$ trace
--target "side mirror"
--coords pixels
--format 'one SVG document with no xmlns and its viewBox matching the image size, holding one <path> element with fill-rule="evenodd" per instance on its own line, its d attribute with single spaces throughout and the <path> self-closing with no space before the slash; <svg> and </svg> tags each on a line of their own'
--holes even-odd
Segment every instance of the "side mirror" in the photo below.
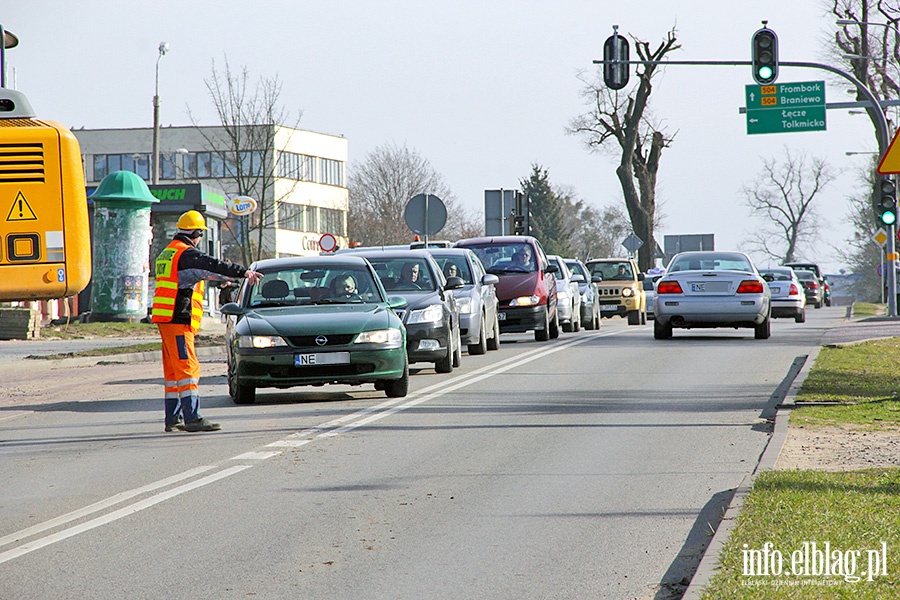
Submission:
<svg viewBox="0 0 900 600">
<path fill-rule="evenodd" d="M 482 285 L 495 285 L 499 284 L 499 279 L 496 275 L 492 274 L 486 274 L 481 278 Z"/>
<path fill-rule="evenodd" d="M 388 304 L 389 308 L 394 309 L 402 309 L 407 307 L 408 303 L 407 299 L 401 296 L 392 296 L 388 298 Z"/>
<path fill-rule="evenodd" d="M 459 289 L 465 285 L 463 279 L 457 276 L 452 276 L 447 278 L 447 282 L 444 289 L 448 290 Z"/>
<path fill-rule="evenodd" d="M 559 271 L 559 267 L 557 265 L 553 264 L 549 264 L 547 268 L 543 271 L 546 273 L 551 273 L 555 274 Z"/>
<path fill-rule="evenodd" d="M 600 274 L 595 274 L 591 276 L 591 282 L 594 283 L 599 283 L 603 281 L 603 276 Z"/>
<path fill-rule="evenodd" d="M 571 276 L 571 281 L 577 283 L 584 283 L 585 281 L 584 276 L 580 274 L 575 274 Z"/>
<path fill-rule="evenodd" d="M 640 281 L 644 281 L 645 277 L 645 274 L 643 273 L 638 273 L 637 280 Z"/>
<path fill-rule="evenodd" d="M 234 302 L 230 302 L 220 307 L 220 312 L 225 315 L 234 316 L 239 316 L 245 314 L 247 311 Z"/>
</svg>

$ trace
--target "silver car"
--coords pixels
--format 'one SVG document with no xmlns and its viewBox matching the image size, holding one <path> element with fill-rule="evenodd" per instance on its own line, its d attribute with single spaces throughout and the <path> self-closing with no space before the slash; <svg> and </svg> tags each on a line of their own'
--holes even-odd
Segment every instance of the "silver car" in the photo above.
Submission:
<svg viewBox="0 0 900 600">
<path fill-rule="evenodd" d="M 674 328 L 753 328 L 755 339 L 769 339 L 771 332 L 771 291 L 748 255 L 738 252 L 697 251 L 679 253 L 673 257 L 663 277 L 656 282 L 654 333 L 655 339 L 670 339 Z"/>
<path fill-rule="evenodd" d="M 597 283 L 603 280 L 601 276 L 591 276 L 590 272 L 584 264 L 580 260 L 574 259 L 565 259 L 566 264 L 574 275 L 580 275 L 585 279 L 579 285 L 579 290 L 581 297 L 581 322 L 584 328 L 588 330 L 592 330 L 599 329 L 601 316 L 599 306 L 599 293 L 597 287 Z"/>
<path fill-rule="evenodd" d="M 460 331 L 462 343 L 467 345 L 469 355 L 484 354 L 486 350 L 498 350 L 500 342 L 500 332 L 498 316 L 498 302 L 495 286 L 499 281 L 496 275 L 486 273 L 481 261 L 472 250 L 460 248 L 437 248 L 429 247 L 428 251 L 432 255 L 446 277 L 456 276 L 462 278 L 464 286 L 453 291 L 459 311 Z"/>
<path fill-rule="evenodd" d="M 557 286 L 557 305 L 559 320 L 564 332 L 578 332 L 581 328 L 581 299 L 579 284 L 584 278 L 580 275 L 573 275 L 562 258 L 556 255 L 547 255 L 551 265 L 555 264 L 558 268 L 555 274 Z"/>
<path fill-rule="evenodd" d="M 803 323 L 806 319 L 806 295 L 804 291 L 804 285 L 800 281 L 792 268 L 788 267 L 772 267 L 774 268 L 760 269 L 760 273 L 767 282 L 771 293 L 771 301 L 772 307 L 771 314 L 772 318 L 786 317 L 794 318 L 796 323 Z"/>
</svg>

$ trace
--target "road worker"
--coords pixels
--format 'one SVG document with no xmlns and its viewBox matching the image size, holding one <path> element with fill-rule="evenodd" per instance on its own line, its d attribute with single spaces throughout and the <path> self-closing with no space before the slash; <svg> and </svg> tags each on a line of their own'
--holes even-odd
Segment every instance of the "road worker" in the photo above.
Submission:
<svg viewBox="0 0 900 600">
<path fill-rule="evenodd" d="M 199 412 L 199 387 L 200 369 L 194 346 L 194 337 L 200 326 L 204 291 L 204 280 L 222 281 L 231 278 L 246 278 L 252 283 L 257 283 L 262 274 L 239 265 L 217 259 L 200 251 L 197 247 L 207 227 L 203 215 L 194 209 L 180 215 L 174 238 L 157 258 L 155 264 L 156 284 L 151 313 L 152 322 L 157 324 L 162 340 L 162 357 L 165 385 L 165 432 L 184 430 L 191 432 L 220 430 L 220 425 L 203 419 Z"/>
</svg>

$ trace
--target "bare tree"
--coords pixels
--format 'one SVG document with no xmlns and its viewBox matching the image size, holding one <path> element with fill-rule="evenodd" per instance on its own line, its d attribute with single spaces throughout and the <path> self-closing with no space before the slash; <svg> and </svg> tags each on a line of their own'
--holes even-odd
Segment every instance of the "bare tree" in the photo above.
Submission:
<svg viewBox="0 0 900 600">
<path fill-rule="evenodd" d="M 245 264 L 270 256 L 264 236 L 274 228 L 277 205 L 294 190 L 288 189 L 275 193 L 275 172 L 276 149 L 275 126 L 298 127 L 301 114 L 294 119 L 280 104 L 282 85 L 277 76 L 271 78 L 260 77 L 255 85 L 251 85 L 249 71 L 245 66 L 238 72 L 233 71 L 226 55 L 223 70 L 219 70 L 213 60 L 211 76 L 204 81 L 220 122 L 220 128 L 200 127 L 188 107 L 188 113 L 193 124 L 203 137 L 217 160 L 222 162 L 223 177 L 231 189 L 224 190 L 230 195 L 245 195 L 253 197 L 258 202 L 258 210 L 249 217 L 231 217 L 224 226 L 226 255 Z"/>
<path fill-rule="evenodd" d="M 619 256 L 624 252 L 621 242 L 631 233 L 631 224 L 621 205 L 607 205 L 599 209 L 578 198 L 577 192 L 570 186 L 558 186 L 554 191 L 561 204 L 561 210 L 566 231 L 570 231 L 569 254 L 573 257 L 583 260 Z"/>
<path fill-rule="evenodd" d="M 581 136 L 591 152 L 599 151 L 614 141 L 620 153 L 616 174 L 619 180 L 633 231 L 644 243 L 638 254 L 639 267 L 644 271 L 654 267 L 656 242 L 655 237 L 656 190 L 657 176 L 662 150 L 670 145 L 675 135 L 668 136 L 651 122 L 647 110 L 652 87 L 651 83 L 659 64 L 646 64 L 636 69 L 637 84 L 627 95 L 606 88 L 597 72 L 590 81 L 581 73 L 578 78 L 585 84 L 582 94 L 590 108 L 588 112 L 572 120 L 568 128 L 569 133 Z M 655 50 L 651 50 L 649 43 L 632 38 L 640 61 L 660 61 L 671 52 L 680 48 L 673 28 Z"/>
<path fill-rule="evenodd" d="M 875 162 L 857 169 L 857 191 L 846 197 L 848 208 L 846 219 L 852 224 L 854 233 L 840 245 L 832 245 L 835 252 L 857 277 L 853 290 L 856 299 L 860 301 L 879 302 L 883 300 L 883 282 L 878 270 L 884 263 L 884 249 L 872 241 L 879 226 L 873 217 L 872 200 L 875 174 Z"/>
<path fill-rule="evenodd" d="M 441 238 L 454 239 L 479 235 L 484 228 L 461 208 L 453 192 L 431 165 L 429 161 L 413 150 L 388 143 L 377 147 L 366 156 L 363 161 L 350 175 L 348 185 L 350 192 L 350 238 L 366 245 L 398 244 L 408 243 L 413 235 L 405 224 L 404 211 L 409 200 L 417 194 L 423 193 L 435 195 L 443 201 L 447 210 L 447 224 L 439 233 Z"/>
<path fill-rule="evenodd" d="M 836 177 L 835 173 L 823 158 L 809 158 L 803 153 L 794 154 L 785 146 L 783 159 L 779 161 L 774 158 L 764 159 L 762 169 L 757 178 L 741 187 L 741 192 L 752 212 L 761 221 L 761 225 L 746 243 L 748 250 L 759 252 L 776 261 L 789 262 L 798 259 L 801 252 L 815 243 L 819 234 L 819 221 L 815 203 L 821 193 Z"/>
</svg>

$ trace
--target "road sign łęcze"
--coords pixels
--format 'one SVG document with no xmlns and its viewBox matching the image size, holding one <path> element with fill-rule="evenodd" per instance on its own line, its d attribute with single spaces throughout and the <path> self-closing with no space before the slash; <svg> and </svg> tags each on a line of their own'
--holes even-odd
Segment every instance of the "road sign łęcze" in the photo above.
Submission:
<svg viewBox="0 0 900 600">
<path fill-rule="evenodd" d="M 825 81 L 813 81 L 763 85 L 745 85 L 747 117 L 747 134 L 755 134 L 812 131 L 826 130 Z"/>
</svg>

